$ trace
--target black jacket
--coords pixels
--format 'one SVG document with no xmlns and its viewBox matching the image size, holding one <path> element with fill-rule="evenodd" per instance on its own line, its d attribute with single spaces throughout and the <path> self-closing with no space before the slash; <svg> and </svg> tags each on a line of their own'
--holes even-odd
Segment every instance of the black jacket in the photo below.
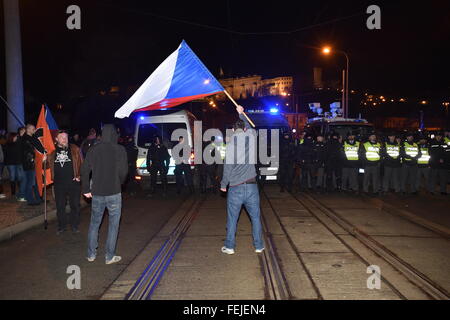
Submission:
<svg viewBox="0 0 450 320">
<path fill-rule="evenodd" d="M 125 180 L 127 175 L 128 169 L 127 155 L 124 147 L 117 143 L 118 137 L 117 133 L 113 125 L 107 124 L 103 128 L 100 142 L 90 147 L 85 160 L 82 165 L 81 172 L 82 190 L 83 194 L 91 192 L 93 195 L 102 196 L 107 196 L 117 194 L 121 192 L 121 185 Z M 92 186 L 91 188 L 89 176 L 92 171 Z"/>
<path fill-rule="evenodd" d="M 439 142 L 438 140 L 434 139 L 430 141 L 429 146 L 430 162 L 429 162 L 432 169 L 445 169 L 449 167 L 450 165 L 450 149 L 445 143 L 443 139 L 442 138 Z"/>
<path fill-rule="evenodd" d="M 149 149 L 147 155 L 146 164 L 147 162 L 147 168 L 150 168 L 152 165 L 157 166 L 169 167 L 170 158 L 170 154 L 169 154 L 167 149 L 162 143 L 158 145 L 154 144 L 153 142 Z"/>
<path fill-rule="evenodd" d="M 326 162 L 327 166 L 338 166 L 342 165 L 343 153 L 344 153 L 343 149 L 343 145 L 336 139 L 330 139 L 326 144 Z"/>
<path fill-rule="evenodd" d="M 4 157 L 4 161 L 5 165 L 18 165 L 22 164 L 22 148 L 21 143 L 18 139 L 16 142 L 12 142 L 6 143 L 3 147 Z"/>
<path fill-rule="evenodd" d="M 296 154 L 296 149 L 294 141 L 291 139 L 287 139 L 283 138 L 281 139 L 280 148 L 280 163 L 283 164 L 290 164 L 294 163 Z"/>
<path fill-rule="evenodd" d="M 20 139 L 21 146 L 22 152 L 22 163 L 24 171 L 35 170 L 35 149 L 42 153 L 46 152 L 45 151 L 42 145 L 36 136 L 31 136 L 24 134 Z"/>
</svg>

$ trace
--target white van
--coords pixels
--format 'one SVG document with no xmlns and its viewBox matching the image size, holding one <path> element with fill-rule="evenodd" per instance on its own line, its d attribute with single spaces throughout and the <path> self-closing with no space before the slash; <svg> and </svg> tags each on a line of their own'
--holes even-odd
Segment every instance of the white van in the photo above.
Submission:
<svg viewBox="0 0 450 320">
<path fill-rule="evenodd" d="M 171 137 L 174 130 L 179 129 L 186 129 L 188 134 L 188 143 L 193 149 L 193 136 L 194 122 L 196 119 L 194 115 L 188 111 L 184 110 L 168 110 L 160 110 L 143 113 L 137 117 L 135 136 L 136 146 L 138 149 L 138 154 L 136 166 L 137 170 L 135 178 L 145 188 L 149 187 L 150 183 L 150 174 L 146 166 L 147 152 L 155 136 L 161 137 L 163 143 L 167 148 L 171 156 L 172 148 L 178 141 L 171 141 Z M 175 183 L 175 178 L 174 174 L 175 162 L 171 157 L 167 177 L 168 183 Z M 160 183 L 159 177 L 157 182 Z"/>
</svg>

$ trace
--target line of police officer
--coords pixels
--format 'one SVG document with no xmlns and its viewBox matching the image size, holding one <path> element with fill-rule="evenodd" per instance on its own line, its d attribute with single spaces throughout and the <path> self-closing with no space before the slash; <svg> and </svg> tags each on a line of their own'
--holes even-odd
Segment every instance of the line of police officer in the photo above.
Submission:
<svg viewBox="0 0 450 320">
<path fill-rule="evenodd" d="M 360 141 L 356 132 L 349 132 L 344 140 L 336 133 L 331 133 L 326 143 L 323 135 L 313 136 L 303 132 L 298 140 L 294 141 L 287 132 L 283 137 L 280 146 L 280 157 L 279 180 L 281 191 L 292 190 L 293 185 L 297 185 L 299 190 L 306 189 L 318 191 L 330 191 L 334 190 L 351 191 L 356 193 L 360 192 L 359 173 L 363 173 L 362 190 L 368 194 L 370 189 L 373 194 L 386 193 L 392 189 L 397 193 L 405 193 L 417 194 L 423 182 L 426 190 L 431 194 L 435 194 L 436 184 L 440 186 L 439 192 L 443 195 L 447 195 L 447 185 L 450 174 L 450 132 L 446 131 L 445 135 L 439 131 L 431 140 L 424 134 L 417 136 L 409 132 L 405 136 L 391 132 L 384 137 L 378 136 L 373 132 L 369 134 L 367 141 Z"/>
</svg>

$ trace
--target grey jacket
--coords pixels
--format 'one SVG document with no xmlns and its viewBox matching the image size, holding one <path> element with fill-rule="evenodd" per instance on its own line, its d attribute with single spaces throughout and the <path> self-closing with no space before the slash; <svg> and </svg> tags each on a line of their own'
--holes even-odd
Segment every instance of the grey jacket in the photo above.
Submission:
<svg viewBox="0 0 450 320">
<path fill-rule="evenodd" d="M 245 122 L 246 131 L 240 130 L 235 131 L 226 147 L 226 151 L 223 175 L 221 183 L 221 188 L 225 188 L 229 185 L 232 187 L 243 183 L 257 177 L 255 166 L 257 158 L 256 147 L 257 139 L 252 130 L 248 130 L 250 126 L 244 115 L 240 114 L 239 118 Z M 251 138 L 254 134 L 254 139 Z"/>
</svg>

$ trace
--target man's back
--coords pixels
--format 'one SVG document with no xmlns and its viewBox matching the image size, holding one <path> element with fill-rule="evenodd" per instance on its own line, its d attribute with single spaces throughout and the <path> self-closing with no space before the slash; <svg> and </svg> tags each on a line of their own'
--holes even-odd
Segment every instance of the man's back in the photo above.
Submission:
<svg viewBox="0 0 450 320">
<path fill-rule="evenodd" d="M 124 147 L 117 143 L 117 134 L 113 125 L 105 125 L 102 132 L 102 137 L 100 142 L 91 147 L 86 156 L 85 162 L 83 163 L 82 172 L 83 194 L 91 192 L 94 195 L 105 196 L 121 193 L 121 185 L 125 180 L 128 169 L 127 155 Z M 89 185 L 89 173 L 92 172 L 92 186 Z"/>
</svg>

